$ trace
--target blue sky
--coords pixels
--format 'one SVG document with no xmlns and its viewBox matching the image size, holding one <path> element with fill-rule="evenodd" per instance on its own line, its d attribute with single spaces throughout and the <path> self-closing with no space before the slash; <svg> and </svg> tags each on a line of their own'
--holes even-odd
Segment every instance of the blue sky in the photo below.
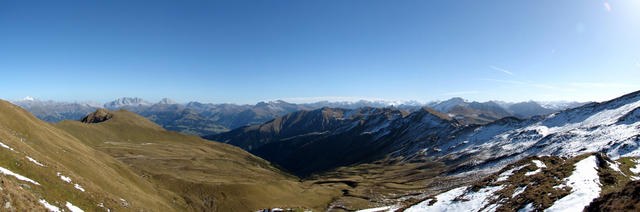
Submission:
<svg viewBox="0 0 640 212">
<path fill-rule="evenodd" d="M 640 89 L 640 0 L 603 1 L 593 0 L 432 1 L 422 0 L 321 0 L 138 1 L 7 1 L 0 1 L 0 99 L 15 99 L 31 96 L 41 99 L 69 101 L 106 101 L 125 96 L 134 96 L 156 101 L 165 96 L 178 101 L 253 103 L 263 100 L 285 99 L 290 101 L 374 99 L 426 101 L 451 98 L 455 96 L 482 101 L 495 99 L 509 101 L 540 100 L 604 100 Z"/>
</svg>

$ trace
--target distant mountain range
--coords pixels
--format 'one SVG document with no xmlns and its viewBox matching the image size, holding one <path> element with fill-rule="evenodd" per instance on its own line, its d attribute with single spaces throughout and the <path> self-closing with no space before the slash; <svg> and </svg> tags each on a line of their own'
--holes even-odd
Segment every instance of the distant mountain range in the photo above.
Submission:
<svg viewBox="0 0 640 212">
<path fill-rule="evenodd" d="M 543 115 L 571 107 L 581 105 L 581 103 L 571 102 L 546 102 L 544 107 L 533 101 L 520 103 L 476 102 L 469 102 L 460 98 L 453 98 L 449 100 L 422 104 L 414 101 L 404 102 L 380 101 L 333 102 L 323 101 L 314 103 L 296 104 L 279 100 L 266 102 L 260 102 L 254 105 L 218 104 L 191 102 L 182 105 L 166 98 L 156 103 L 151 103 L 139 98 L 125 97 L 103 104 L 88 102 L 84 103 L 68 102 L 42 101 L 29 97 L 24 99 L 11 102 L 22 107 L 41 119 L 50 122 L 58 122 L 62 120 L 77 120 L 83 117 L 99 108 L 114 110 L 124 109 L 134 112 L 151 120 L 167 129 L 200 136 L 215 134 L 246 126 L 258 125 L 284 115 L 301 110 L 313 110 L 325 107 L 333 108 L 354 109 L 365 107 L 402 109 L 408 111 L 415 111 L 424 106 L 430 107 L 457 120 L 462 124 L 485 124 L 507 116 L 515 116 L 521 118 L 526 118 L 536 115 Z"/>
<path fill-rule="evenodd" d="M 587 104 L 577 107 L 522 119 L 511 115 L 482 125 L 465 123 L 450 112 L 470 114 L 487 120 L 513 113 L 513 103 L 505 107 L 501 102 L 479 103 L 455 100 L 447 103 L 440 103 L 416 108 L 376 107 L 299 109 L 300 105 L 283 102 L 269 102 L 245 107 L 257 112 L 297 110 L 258 125 L 240 127 L 227 132 L 206 137 L 213 141 L 164 129 L 147 118 L 129 111 L 139 110 L 158 120 L 171 119 L 175 111 L 203 116 L 214 108 L 221 110 L 227 107 L 204 104 L 190 105 L 173 104 L 169 99 L 150 104 L 140 99 L 122 99 L 110 104 L 116 111 L 101 108 L 75 121 L 71 120 L 49 123 L 39 120 L 22 108 L 0 100 L 0 187 L 5 194 L 0 200 L 5 209 L 19 211 L 50 210 L 127 211 L 353 211 L 370 208 L 374 211 L 551 211 L 583 210 L 592 211 L 638 210 L 638 193 L 640 174 L 640 90 L 606 102 Z M 29 100 L 32 106 L 39 104 L 34 100 Z"/>
<path fill-rule="evenodd" d="M 534 101 L 511 103 L 497 101 L 479 102 L 473 101 L 472 103 L 461 98 L 453 98 L 448 100 L 426 104 L 426 106 L 430 107 L 442 113 L 448 114 L 448 115 L 464 124 L 485 124 L 506 117 L 511 116 L 523 119 L 529 118 L 535 116 L 544 115 L 570 108 L 577 107 L 587 103 L 573 102 L 566 102 L 562 101 L 556 102 L 549 102 L 539 103 Z"/>
<path fill-rule="evenodd" d="M 440 161 L 446 164 L 454 164 L 462 170 L 495 168 L 532 155 L 547 154 L 562 156 L 574 156 L 581 153 L 605 151 L 612 156 L 631 155 L 639 155 L 637 142 L 640 131 L 637 127 L 640 102 L 640 91 L 607 102 L 599 103 L 590 103 L 579 107 L 524 119 L 509 116 L 483 125 L 465 125 L 450 116 L 425 107 L 412 112 L 391 108 L 382 109 L 374 108 L 347 109 L 325 108 L 309 111 L 299 111 L 273 120 L 261 125 L 240 128 L 224 133 L 204 137 L 237 146 L 282 166 L 290 172 L 303 176 L 336 168 L 342 166 L 379 160 L 389 157 L 399 157 L 405 160 L 424 159 L 431 161 Z M 508 113 L 493 103 L 468 103 L 456 99 L 432 105 L 439 110 L 456 110 L 465 106 L 479 110 Z M 526 108 L 525 113 L 534 114 L 530 109 L 539 106 L 533 102 L 512 104 L 509 108 Z"/>
<path fill-rule="evenodd" d="M 411 111 L 389 108 L 360 108 L 356 109 L 324 108 L 308 111 L 299 111 L 280 117 L 261 125 L 244 127 L 205 138 L 237 146 L 278 165 L 287 171 L 305 179 L 324 180 L 319 182 L 342 182 L 352 187 L 344 190 L 346 196 L 376 200 L 378 207 L 369 211 L 458 211 L 491 211 L 495 210 L 518 211 L 550 210 L 563 211 L 572 208 L 579 210 L 586 207 L 595 211 L 605 208 L 635 208 L 637 198 L 616 202 L 616 198 L 631 194 L 639 187 L 640 125 L 640 90 L 606 102 L 588 104 L 543 115 L 536 115 L 526 119 L 510 116 L 482 125 L 467 125 L 447 114 L 425 107 Z M 434 109 L 454 111 L 464 110 L 514 113 L 509 110 L 498 110 L 494 104 L 475 104 L 456 99 L 432 105 Z M 399 187 L 411 187 L 424 184 L 431 191 L 441 189 L 436 197 L 433 192 L 384 198 L 376 197 L 370 190 L 390 190 L 399 191 Z M 511 104 L 508 108 L 527 108 L 526 114 L 533 114 L 538 104 L 525 103 Z M 353 203 L 338 202 L 329 209 L 363 209 Z"/>
</svg>

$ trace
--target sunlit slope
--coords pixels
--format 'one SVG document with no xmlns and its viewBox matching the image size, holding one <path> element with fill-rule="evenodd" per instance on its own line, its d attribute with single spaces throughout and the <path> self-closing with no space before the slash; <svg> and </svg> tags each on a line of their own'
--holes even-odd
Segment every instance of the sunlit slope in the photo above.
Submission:
<svg viewBox="0 0 640 212">
<path fill-rule="evenodd" d="M 11 181 L 8 185 L 18 185 L 25 191 L 37 199 L 31 198 L 8 198 L 17 211 L 34 207 L 41 207 L 40 201 L 45 201 L 55 207 L 64 208 L 68 203 L 88 211 L 102 211 L 101 206 L 119 211 L 147 209 L 157 211 L 173 207 L 167 204 L 167 199 L 176 198 L 176 196 L 160 191 L 151 183 L 141 178 L 126 165 L 103 152 L 95 150 L 70 134 L 34 117 L 24 110 L 5 101 L 0 101 L 0 158 L 0 166 L 2 170 L 3 179 Z"/>
<path fill-rule="evenodd" d="M 196 137 L 166 130 L 139 115 L 126 111 L 108 111 L 102 110 L 92 114 L 100 121 L 105 114 L 111 116 L 108 120 L 97 123 L 87 123 L 76 121 L 63 121 L 54 125 L 76 137 L 84 143 L 110 155 L 134 169 L 139 178 L 156 185 L 159 189 L 168 190 L 180 197 L 170 201 L 178 207 L 184 207 L 190 210 L 243 211 L 274 207 L 293 207 L 323 210 L 334 196 L 340 195 L 340 191 L 327 189 L 321 185 L 302 184 L 297 177 L 286 174 L 275 168 L 267 161 L 252 155 L 241 149 L 230 145 L 213 142 Z"/>
</svg>

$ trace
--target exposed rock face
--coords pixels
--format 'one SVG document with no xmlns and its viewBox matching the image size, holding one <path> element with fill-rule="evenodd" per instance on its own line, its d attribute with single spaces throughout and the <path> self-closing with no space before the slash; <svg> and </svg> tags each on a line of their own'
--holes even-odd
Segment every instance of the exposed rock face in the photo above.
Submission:
<svg viewBox="0 0 640 212">
<path fill-rule="evenodd" d="M 85 117 L 83 117 L 80 121 L 84 123 L 98 123 L 106 121 L 112 118 L 114 116 L 108 110 L 104 109 L 101 108 L 90 114 Z"/>
</svg>

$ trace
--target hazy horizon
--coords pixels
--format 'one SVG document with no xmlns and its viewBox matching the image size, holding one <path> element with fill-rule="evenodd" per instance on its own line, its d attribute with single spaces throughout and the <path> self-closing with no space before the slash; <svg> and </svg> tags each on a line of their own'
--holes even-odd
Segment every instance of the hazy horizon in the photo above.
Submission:
<svg viewBox="0 0 640 212">
<path fill-rule="evenodd" d="M 548 101 L 531 99 L 530 100 L 516 101 L 507 101 L 499 99 L 485 100 L 483 101 L 454 96 L 444 99 L 437 99 L 424 101 L 412 100 L 392 100 L 369 98 L 347 97 L 319 97 L 297 98 L 291 98 L 273 99 L 261 100 L 254 102 L 245 103 L 229 102 L 207 102 L 194 100 L 186 101 L 176 101 L 171 98 L 165 97 L 157 99 L 146 98 L 138 96 L 123 96 L 104 101 L 88 100 L 67 100 L 43 99 L 30 96 L 26 96 L 26 97 L 14 99 L 2 99 L 10 102 L 35 100 L 43 102 L 49 101 L 67 103 L 92 103 L 101 105 L 123 98 L 139 98 L 149 103 L 154 104 L 159 102 L 166 98 L 175 102 L 178 104 L 186 104 L 192 102 L 197 102 L 205 104 L 225 104 L 248 105 L 255 105 L 262 102 L 268 102 L 283 101 L 288 103 L 301 104 L 309 104 L 322 102 L 337 103 L 355 103 L 360 101 L 392 103 L 394 105 L 419 103 L 423 105 L 436 102 L 440 102 L 450 100 L 454 98 L 461 98 L 468 102 L 487 102 L 491 101 L 509 103 L 514 103 L 534 101 L 540 103 L 568 103 L 575 102 L 579 103 L 594 102 L 601 102 L 610 100 L 612 99 L 607 99 L 600 101 L 582 101 L 560 100 L 552 100 Z M 629 93 L 625 93 L 613 98 L 613 99 Z"/>
</svg>

